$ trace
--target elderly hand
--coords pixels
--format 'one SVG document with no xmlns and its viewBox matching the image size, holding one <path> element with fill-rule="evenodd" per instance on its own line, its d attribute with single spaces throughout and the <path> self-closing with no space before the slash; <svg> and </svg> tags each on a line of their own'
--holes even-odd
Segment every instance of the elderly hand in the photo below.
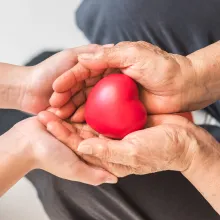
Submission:
<svg viewBox="0 0 220 220">
<path fill-rule="evenodd" d="M 86 139 L 79 142 L 75 140 L 75 136 L 72 130 L 73 124 L 66 125 L 64 121 L 60 120 L 57 116 L 52 113 L 46 112 L 42 112 L 39 116 L 49 132 L 79 155 L 88 163 L 105 169 L 117 176 L 122 177 L 133 174 L 142 175 L 156 172 L 169 170 L 180 171 L 201 193 L 219 214 L 220 212 L 220 193 L 219 189 L 220 181 L 219 173 L 220 161 L 220 150 L 219 145 L 211 135 L 201 128 L 194 125 L 186 119 L 180 116 L 174 115 L 160 115 L 150 116 L 148 122 L 148 128 L 144 130 L 135 132 L 128 135 L 122 140 L 118 141 L 109 139 L 99 135 L 87 125 L 77 125 L 80 131 L 80 135 Z"/>
<path fill-rule="evenodd" d="M 85 140 L 80 139 L 80 141 L 77 140 L 75 134 L 72 130 L 72 126 L 80 126 L 65 122 L 60 119 L 51 112 L 41 112 L 38 117 L 43 124 L 46 125 L 48 131 L 55 136 L 55 137 L 81 156 L 85 160 L 97 166 L 101 166 L 119 177 L 123 177 L 132 174 L 144 174 L 161 171 L 168 170 L 184 171 L 189 167 L 192 160 L 199 147 L 197 141 L 197 135 L 194 133 L 201 133 L 209 136 L 206 132 L 192 124 L 186 119 L 180 116 L 171 116 L 167 115 L 149 116 L 148 125 L 149 128 L 129 134 L 122 140 L 112 140 L 104 137 L 98 134 L 87 125 L 80 125 L 84 128 L 79 134 L 84 137 Z"/>
<path fill-rule="evenodd" d="M 207 132 L 201 128 L 194 125 L 186 119 L 179 116 L 165 115 L 149 116 L 149 128 L 129 134 L 124 139 L 119 141 L 106 139 L 94 138 L 88 139 L 81 142 L 77 149 L 80 154 L 84 154 L 83 158 L 91 163 L 97 164 L 98 158 L 102 167 L 119 177 L 135 174 L 140 175 L 169 170 L 180 171 L 204 197 L 220 215 L 220 179 L 219 175 L 220 169 L 220 144 Z"/>
<path fill-rule="evenodd" d="M 188 57 L 168 53 L 155 46 L 145 42 L 122 42 L 113 47 L 101 48 L 94 53 L 79 54 L 79 63 L 58 78 L 53 85 L 55 92 L 61 95 L 71 90 L 73 96 L 70 101 L 78 106 L 82 106 L 73 116 L 72 121 L 83 121 L 84 117 L 83 105 L 92 86 L 102 77 L 117 70 L 111 68 L 114 68 L 131 77 L 141 85 L 140 92 L 140 98 L 145 105 L 149 113 L 154 114 L 158 114 L 188 111 L 202 108 L 217 100 L 219 95 L 214 91 L 214 84 L 220 81 L 212 74 L 202 71 L 198 67 L 199 60 L 203 59 L 201 53 L 189 55 Z M 55 105 L 51 99 L 51 105 L 65 110 L 71 104 L 63 105 Z M 214 49 L 208 48 L 212 51 Z"/>
</svg>

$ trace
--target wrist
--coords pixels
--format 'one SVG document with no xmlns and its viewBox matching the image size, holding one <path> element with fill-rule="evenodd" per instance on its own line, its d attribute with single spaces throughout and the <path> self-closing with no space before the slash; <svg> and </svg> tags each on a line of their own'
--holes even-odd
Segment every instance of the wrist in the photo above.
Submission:
<svg viewBox="0 0 220 220">
<path fill-rule="evenodd" d="M 1 101 L 0 108 L 16 109 L 20 110 L 21 103 L 27 87 L 28 83 L 28 76 L 32 70 L 32 67 L 26 67 L 7 64 L 0 64 L 0 71 L 2 72 L 0 86 L 0 95 Z"/>
<path fill-rule="evenodd" d="M 36 168 L 36 161 L 34 153 L 32 144 L 26 136 L 21 132 L 20 131 L 19 124 L 17 124 L 13 127 L 7 132 L 1 136 L 2 143 L 5 143 L 5 149 L 8 153 L 8 156 L 17 161 L 19 161 L 19 165 L 24 168 L 21 169 L 26 173 Z"/>
<path fill-rule="evenodd" d="M 1 163 L 0 170 L 0 196 L 2 195 L 9 189 L 18 181 L 30 171 L 35 168 L 35 164 L 34 159 L 31 152 L 30 144 L 24 138 L 22 134 L 16 131 L 14 127 L 13 128 L 1 136 L 0 137 L 0 145 L 1 143 L 0 152 L 0 165 Z"/>
<path fill-rule="evenodd" d="M 219 189 L 220 183 L 220 175 L 219 177 L 220 169 L 220 147 L 218 143 L 208 134 L 203 136 L 207 139 L 202 142 L 198 141 L 198 145 L 199 147 L 191 161 L 189 167 L 184 171 L 182 173 L 194 186 L 204 197 L 213 207 L 220 215 L 220 193 Z"/>
<path fill-rule="evenodd" d="M 217 42 L 209 46 L 195 52 L 187 56 L 191 63 L 194 71 L 195 85 L 198 89 L 198 95 L 200 98 L 201 103 L 198 104 L 202 106 L 200 107 L 205 107 L 210 104 L 220 99 L 220 41 Z"/>
</svg>

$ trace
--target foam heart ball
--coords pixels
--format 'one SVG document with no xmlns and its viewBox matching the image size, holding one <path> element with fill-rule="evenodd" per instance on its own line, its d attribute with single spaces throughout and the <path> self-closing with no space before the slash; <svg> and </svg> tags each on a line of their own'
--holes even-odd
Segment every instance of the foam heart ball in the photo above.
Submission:
<svg viewBox="0 0 220 220">
<path fill-rule="evenodd" d="M 130 133 L 144 128 L 147 118 L 147 113 L 145 107 L 139 99 L 138 88 L 135 82 L 129 77 L 127 75 L 115 73 L 108 76 L 100 80 L 94 87 L 90 93 L 87 100 L 85 108 L 85 120 L 93 129 L 99 133 L 111 138 L 117 139 L 121 139 Z"/>
</svg>

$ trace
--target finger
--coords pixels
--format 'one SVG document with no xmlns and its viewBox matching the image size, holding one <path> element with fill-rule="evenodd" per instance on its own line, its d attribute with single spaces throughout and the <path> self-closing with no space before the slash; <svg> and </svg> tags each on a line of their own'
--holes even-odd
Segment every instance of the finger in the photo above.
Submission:
<svg viewBox="0 0 220 220">
<path fill-rule="evenodd" d="M 92 139 L 88 139 L 81 142 L 77 149 L 77 151 L 83 154 L 93 156 L 105 161 L 107 161 L 113 163 L 122 164 L 126 165 L 127 164 L 131 164 L 130 157 L 132 155 L 134 146 L 131 142 L 125 141 L 123 140 L 119 141 L 113 140 L 109 140 L 97 138 L 90 138 Z"/>
<path fill-rule="evenodd" d="M 53 59 L 55 64 L 58 63 L 58 65 L 60 62 L 58 61 L 62 59 L 61 58 L 64 60 L 69 60 L 69 65 L 66 65 L 65 70 L 63 67 L 59 69 L 57 69 L 57 68 L 61 66 L 59 65 L 57 67 L 52 67 L 58 71 L 55 71 L 60 73 L 56 76 L 56 78 L 63 75 L 64 74 L 75 65 L 78 63 L 77 55 L 81 53 L 85 53 L 96 52 L 103 46 L 95 44 L 92 44 L 88 45 L 82 46 L 75 48 L 71 48 L 63 51 L 55 55 L 48 59 L 52 59 Z M 60 88 L 60 91 L 56 91 L 59 92 L 66 91 L 69 89 L 65 89 L 65 83 L 66 81 L 64 79 L 64 84 L 57 84 L 58 88 Z M 50 64 L 51 62 L 51 60 L 47 63 Z M 51 65 L 49 65 L 50 67 L 51 69 Z M 68 81 L 68 76 L 67 79 Z"/>
<path fill-rule="evenodd" d="M 190 126 L 189 120 L 187 120 L 187 118 L 177 115 L 173 114 L 167 115 L 169 114 L 163 114 L 159 115 L 150 115 L 148 116 L 147 127 L 152 127 L 164 124 L 171 124 L 178 125 L 184 127 L 186 127 Z"/>
<path fill-rule="evenodd" d="M 123 42 L 118 44 L 113 47 L 107 48 L 100 48 L 100 50 L 93 52 L 95 53 L 88 52 L 90 53 L 83 53 L 78 55 L 78 59 L 83 65 L 89 69 L 93 69 L 100 70 L 98 69 L 116 68 L 120 68 L 120 69 L 128 67 L 133 64 L 137 59 L 135 58 L 139 58 L 139 53 L 136 48 L 136 43 L 130 42 Z"/>
<path fill-rule="evenodd" d="M 77 83 L 74 87 L 71 88 L 71 92 L 72 96 L 73 96 L 84 88 L 84 82 L 79 82 L 81 83 Z"/>
<path fill-rule="evenodd" d="M 55 114 L 57 113 L 55 112 L 59 109 L 57 108 L 49 107 L 45 110 L 51 112 Z"/>
<path fill-rule="evenodd" d="M 159 70 L 160 75 L 161 70 L 156 68 L 161 66 L 160 63 L 164 62 L 165 64 L 169 64 L 168 60 L 168 56 L 166 52 L 161 50 L 160 48 L 146 42 L 140 41 L 138 42 L 122 42 L 111 48 L 102 48 L 94 53 L 79 54 L 78 59 L 81 64 L 87 68 L 93 70 L 97 70 L 111 68 L 120 68 L 121 72 L 129 76 L 136 81 L 141 84 L 146 84 L 146 77 L 155 73 Z"/>
<path fill-rule="evenodd" d="M 49 101 L 50 105 L 55 108 L 59 108 L 66 104 L 70 99 L 72 94 L 71 93 L 70 89 L 69 91 L 67 91 L 62 93 L 58 93 L 54 92 L 51 97 Z"/>
<path fill-rule="evenodd" d="M 129 169 L 129 167 L 123 166 L 125 165 L 111 163 L 103 161 L 95 157 L 86 155 L 81 155 L 82 159 L 91 165 L 98 167 L 100 167 L 109 172 L 118 177 L 124 177 L 135 173 L 131 173 L 133 172 L 133 169 Z M 137 174 L 136 172 L 135 174 Z"/>
<path fill-rule="evenodd" d="M 58 77 L 78 63 L 78 54 L 83 53 L 88 53 L 97 51 L 102 46 L 94 44 L 90 44 L 90 45 L 81 46 L 76 48 L 72 48 L 64 50 L 50 57 L 43 62 L 39 64 L 38 65 L 38 66 L 42 66 L 44 70 L 44 72 L 55 73 L 51 79 L 52 79 L 51 83 Z M 60 63 L 64 63 L 66 65 L 60 65 Z M 51 64 L 52 62 L 52 66 Z"/>
<path fill-rule="evenodd" d="M 71 149 L 74 151 L 76 151 L 77 147 L 79 144 L 83 139 L 78 135 L 76 131 L 74 132 L 72 132 L 65 126 L 59 121 L 52 121 L 47 124 L 47 130 L 60 141 L 66 145 Z"/>
<path fill-rule="evenodd" d="M 76 108 L 80 106 L 84 103 L 85 103 L 86 99 L 87 98 L 85 93 L 83 89 L 82 91 L 81 91 L 76 94 L 74 94 L 76 95 L 72 97 L 72 101 L 76 107 Z"/>
<path fill-rule="evenodd" d="M 110 68 L 106 69 L 106 70 L 103 75 L 103 78 L 111 74 L 116 73 L 121 73 L 121 70 L 117 68 Z"/>
<path fill-rule="evenodd" d="M 75 112 L 76 108 L 76 107 L 72 101 L 71 99 L 68 103 L 56 111 L 56 115 L 62 119 L 66 119 L 68 118 Z"/>
<path fill-rule="evenodd" d="M 85 86 L 88 87 L 94 86 L 102 77 L 101 76 L 97 76 L 95 77 L 89 78 L 85 80 Z"/>
<path fill-rule="evenodd" d="M 38 116 L 38 120 L 40 120 L 40 122 L 46 126 L 47 126 L 48 123 L 52 121 L 60 122 L 61 120 L 60 118 L 51 112 L 47 111 L 43 111 L 39 113 Z"/>
<path fill-rule="evenodd" d="M 82 88 L 86 89 L 91 87 L 95 85 L 101 78 L 99 75 L 98 77 L 96 77 L 90 78 L 85 81 L 85 83 L 83 82 L 79 83 L 71 89 L 71 93 L 73 97 L 75 97 L 73 96 L 84 89 Z"/>
<path fill-rule="evenodd" d="M 69 90 L 73 87 L 77 85 L 77 83 L 81 83 L 82 81 L 92 77 L 95 77 L 102 74 L 104 70 L 101 69 L 97 70 L 92 70 L 88 69 L 85 67 L 80 63 L 79 63 L 75 65 L 75 66 L 64 73 L 59 77 L 57 78 L 53 84 L 53 87 L 54 91 L 59 92 L 64 92 Z"/>
<path fill-rule="evenodd" d="M 100 168 L 90 166 L 86 164 L 80 160 L 78 160 L 77 163 L 74 164 L 73 176 L 73 180 L 76 181 L 86 183 L 92 185 L 99 185 L 104 183 L 113 184 L 117 183 L 117 177 Z"/>
<path fill-rule="evenodd" d="M 91 88 L 86 88 L 86 89 L 81 91 L 74 96 L 73 96 L 72 100 L 75 106 L 78 107 L 85 103 L 88 97 L 89 93 L 90 93 L 92 88 L 90 87 Z"/>
<path fill-rule="evenodd" d="M 181 113 L 176 113 L 176 114 L 185 118 L 192 122 L 195 122 L 193 120 L 193 116 L 191 112 L 183 112 Z"/>
<path fill-rule="evenodd" d="M 84 122 L 85 120 L 85 105 L 83 105 L 79 107 L 73 115 L 70 120 L 71 122 L 80 123 Z"/>
<path fill-rule="evenodd" d="M 78 123 L 74 123 L 74 127 L 76 128 L 78 133 L 80 136 L 81 137 L 84 139 L 93 138 L 99 136 L 99 133 L 92 129 L 89 125 L 80 123 L 76 124 Z"/>
</svg>

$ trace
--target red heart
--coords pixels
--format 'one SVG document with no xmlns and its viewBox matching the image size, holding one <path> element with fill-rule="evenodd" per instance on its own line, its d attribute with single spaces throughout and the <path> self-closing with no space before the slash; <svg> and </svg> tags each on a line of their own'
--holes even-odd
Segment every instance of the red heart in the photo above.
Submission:
<svg viewBox="0 0 220 220">
<path fill-rule="evenodd" d="M 120 139 L 124 137 L 130 133 L 144 128 L 147 118 L 147 113 L 143 105 L 139 99 L 138 93 L 138 89 L 136 83 L 129 77 L 123 74 L 119 74 L 115 73 L 108 76 L 99 81 L 92 90 L 88 97 L 86 104 L 85 111 L 85 117 L 86 121 L 93 129 L 102 134 L 106 136 L 111 138 Z"/>
</svg>

